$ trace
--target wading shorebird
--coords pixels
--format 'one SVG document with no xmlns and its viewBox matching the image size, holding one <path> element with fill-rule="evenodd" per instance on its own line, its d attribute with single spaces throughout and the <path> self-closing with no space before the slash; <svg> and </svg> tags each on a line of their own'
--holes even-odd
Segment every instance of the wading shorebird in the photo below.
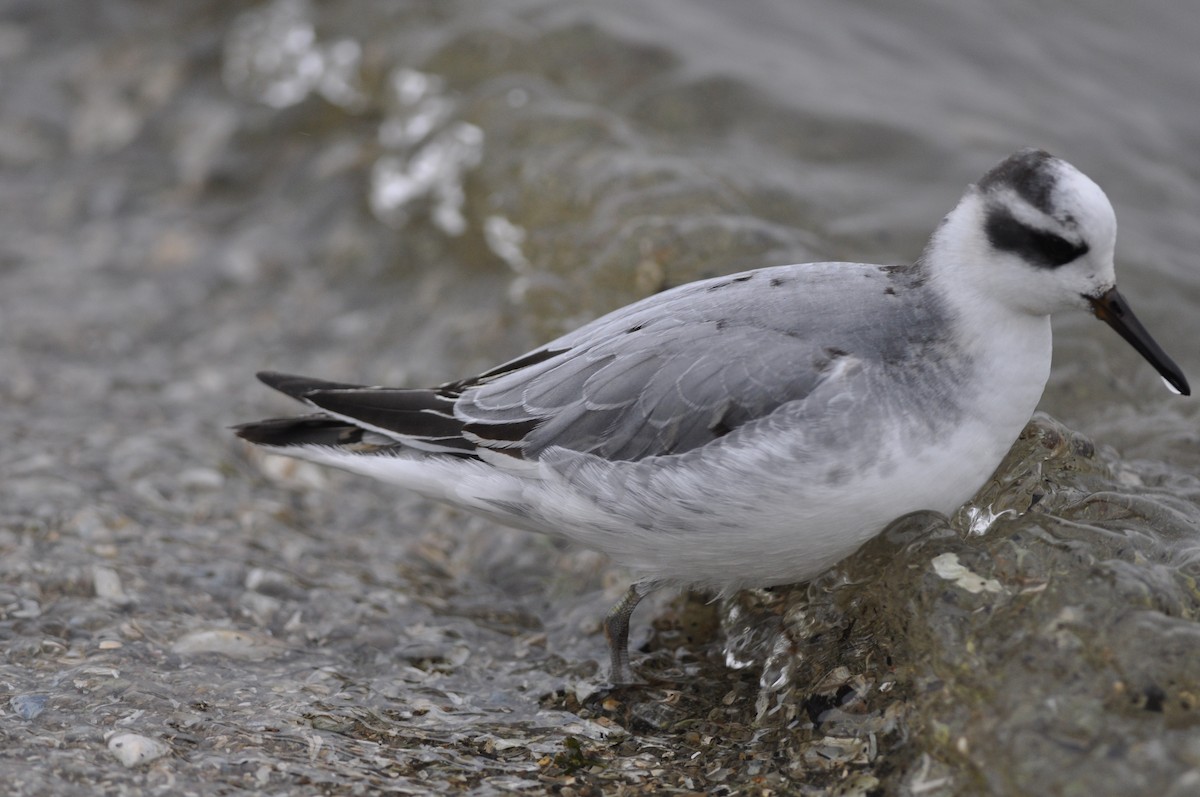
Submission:
<svg viewBox="0 0 1200 797">
<path fill-rule="evenodd" d="M 1003 161 L 974 183 L 937 228 L 916 263 L 904 266 L 828 262 L 765 268 L 682 285 L 617 310 L 545 345 L 479 375 L 427 389 L 368 387 L 272 373 L 259 373 L 261 381 L 309 405 L 314 414 L 239 425 L 236 434 L 271 451 L 371 476 L 512 525 L 562 537 L 603 552 L 632 572 L 637 579 L 604 620 L 615 684 L 634 681 L 627 650 L 629 618 L 642 596 L 662 585 L 691 586 L 722 592 L 805 581 L 849 555 L 899 517 L 921 509 L 950 514 L 985 483 L 1028 421 L 1047 383 L 1051 360 L 1051 313 L 1088 310 L 1119 332 L 1179 394 L 1191 392 L 1182 371 L 1152 339 L 1114 286 L 1115 214 L 1103 190 L 1069 163 L 1038 150 L 1022 150 Z"/>
</svg>

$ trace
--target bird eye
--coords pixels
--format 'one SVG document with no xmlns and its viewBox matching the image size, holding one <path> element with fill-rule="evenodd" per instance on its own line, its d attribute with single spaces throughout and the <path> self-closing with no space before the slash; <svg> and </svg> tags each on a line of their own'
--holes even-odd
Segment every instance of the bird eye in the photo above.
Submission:
<svg viewBox="0 0 1200 797">
<path fill-rule="evenodd" d="M 985 232 L 991 245 L 998 250 L 1012 252 L 1035 266 L 1043 268 L 1056 268 L 1071 262 L 1089 251 L 1087 243 L 1074 243 L 1057 234 L 1033 227 L 1015 218 L 1009 210 L 1002 206 L 993 206 L 988 211 L 985 226 Z"/>
</svg>

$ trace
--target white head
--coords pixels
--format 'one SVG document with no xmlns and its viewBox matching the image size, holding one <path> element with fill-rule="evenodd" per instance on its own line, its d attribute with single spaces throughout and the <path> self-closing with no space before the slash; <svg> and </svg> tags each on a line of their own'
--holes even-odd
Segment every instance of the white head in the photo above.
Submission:
<svg viewBox="0 0 1200 797">
<path fill-rule="evenodd" d="M 1089 297 L 1099 297 L 1115 285 L 1113 257 L 1116 232 L 1116 216 L 1103 190 L 1095 182 L 1068 163 L 1037 149 L 1024 149 L 1005 159 L 969 189 L 932 238 L 924 257 L 940 278 L 962 283 L 1015 310 L 1041 316 L 1072 307 L 1087 309 Z"/>
<path fill-rule="evenodd" d="M 1186 395 L 1190 390 L 1180 369 L 1153 340 L 1116 289 L 1113 257 L 1116 232 L 1115 213 L 1102 188 L 1073 166 L 1040 150 L 1024 149 L 1007 158 L 971 186 L 931 238 L 922 259 L 931 276 L 958 312 L 994 323 L 1006 314 L 1047 316 L 1056 311 L 1073 308 L 1089 310 L 1110 325 L 1155 367 L 1173 389 Z"/>
</svg>

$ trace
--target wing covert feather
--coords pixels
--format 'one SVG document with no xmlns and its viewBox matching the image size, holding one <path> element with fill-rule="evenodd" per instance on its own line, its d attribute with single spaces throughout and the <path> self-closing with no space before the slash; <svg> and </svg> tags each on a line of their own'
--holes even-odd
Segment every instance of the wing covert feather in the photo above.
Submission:
<svg viewBox="0 0 1200 797">
<path fill-rule="evenodd" d="M 801 281 L 786 267 L 687 285 L 619 310 L 547 345 L 531 366 L 512 370 L 467 386 L 457 403 L 456 414 L 477 430 L 486 446 L 488 425 L 540 420 L 518 445 L 528 459 L 554 445 L 619 461 L 681 453 L 702 446 L 744 424 L 764 417 L 784 403 L 805 398 L 825 376 L 830 362 L 848 353 L 822 344 L 834 339 L 844 346 L 855 342 L 848 330 L 859 328 L 880 308 L 864 307 L 850 313 L 835 301 L 835 294 L 857 267 L 864 278 L 880 281 L 880 292 L 892 281 L 884 271 L 847 264 L 821 264 Z M 766 280 L 779 290 L 762 291 Z"/>
</svg>

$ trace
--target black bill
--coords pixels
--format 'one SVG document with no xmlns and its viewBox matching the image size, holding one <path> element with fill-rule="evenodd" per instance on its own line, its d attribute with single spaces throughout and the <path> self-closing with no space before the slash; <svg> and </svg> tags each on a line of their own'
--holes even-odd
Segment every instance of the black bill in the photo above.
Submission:
<svg viewBox="0 0 1200 797">
<path fill-rule="evenodd" d="M 1124 298 L 1115 287 L 1097 297 L 1086 297 L 1092 306 L 1095 316 L 1108 324 L 1152 365 L 1163 378 L 1181 395 L 1190 395 L 1190 389 L 1187 380 L 1179 366 L 1164 352 L 1138 320 Z"/>
</svg>

